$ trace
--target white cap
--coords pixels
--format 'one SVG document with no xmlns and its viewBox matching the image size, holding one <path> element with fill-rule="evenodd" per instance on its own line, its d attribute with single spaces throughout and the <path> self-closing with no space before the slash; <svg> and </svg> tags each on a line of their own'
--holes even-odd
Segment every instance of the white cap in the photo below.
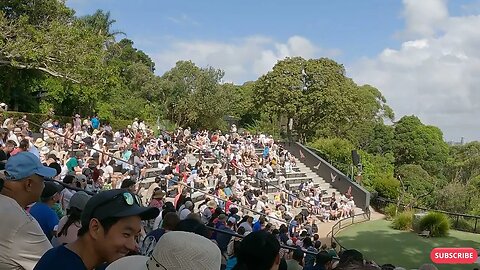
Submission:
<svg viewBox="0 0 480 270">
<path fill-rule="evenodd" d="M 228 218 L 227 222 L 229 222 L 233 224 L 237 223 L 237 221 L 233 216 Z"/>
</svg>

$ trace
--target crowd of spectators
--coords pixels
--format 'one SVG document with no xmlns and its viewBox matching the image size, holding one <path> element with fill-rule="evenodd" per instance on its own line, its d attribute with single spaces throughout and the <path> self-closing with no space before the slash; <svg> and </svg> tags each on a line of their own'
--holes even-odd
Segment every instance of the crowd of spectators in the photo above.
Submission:
<svg viewBox="0 0 480 270">
<path fill-rule="evenodd" d="M 0 269 L 194 269 L 402 269 L 391 265 L 378 266 L 373 262 L 365 260 L 360 252 L 355 250 L 340 251 L 335 243 L 323 243 L 318 232 L 323 223 L 351 216 L 356 208 L 351 194 L 327 193 L 312 181 L 304 181 L 297 186 L 289 185 L 285 175 L 295 171 L 297 159 L 269 136 L 262 134 L 254 135 L 238 130 L 234 124 L 228 132 L 184 129 L 180 128 L 171 133 L 163 131 L 156 134 L 142 120 L 136 119 L 126 129 L 114 131 L 108 123 L 101 123 L 97 116 L 82 118 L 76 114 L 71 123 L 61 124 L 53 118 L 41 124 L 42 134 L 35 136 L 29 128 L 30 123 L 26 117 L 18 120 L 6 118 L 0 131 L 0 165 L 1 175 L 0 215 L 9 218 L 0 224 Z"/>
</svg>

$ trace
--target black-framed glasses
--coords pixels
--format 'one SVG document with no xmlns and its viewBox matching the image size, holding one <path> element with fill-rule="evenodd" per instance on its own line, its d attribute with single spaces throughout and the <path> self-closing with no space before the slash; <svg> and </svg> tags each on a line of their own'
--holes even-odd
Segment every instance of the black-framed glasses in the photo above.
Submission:
<svg viewBox="0 0 480 270">
<path fill-rule="evenodd" d="M 123 197 L 124 202 L 129 206 L 131 206 L 136 203 L 137 205 L 141 205 L 140 204 L 137 198 L 129 192 L 122 192 L 124 193 L 120 193 L 114 196 L 110 199 L 103 202 L 97 206 L 92 210 L 92 216 L 93 216 L 96 210 L 101 207 L 116 200 L 121 197 Z"/>
</svg>

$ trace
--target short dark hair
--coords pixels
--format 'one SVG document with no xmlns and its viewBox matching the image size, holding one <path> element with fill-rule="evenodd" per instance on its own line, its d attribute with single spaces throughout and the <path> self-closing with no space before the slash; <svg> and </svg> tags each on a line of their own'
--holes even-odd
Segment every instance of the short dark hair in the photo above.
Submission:
<svg viewBox="0 0 480 270">
<path fill-rule="evenodd" d="M 105 232 L 105 234 L 108 233 L 112 226 L 122 219 L 123 218 L 115 217 L 110 217 L 99 221 Z M 82 226 L 79 230 L 77 235 L 80 237 L 86 234 L 89 230 L 89 226 Z"/>
<path fill-rule="evenodd" d="M 15 141 L 11 140 L 7 140 L 5 144 L 7 146 L 13 147 L 17 147 L 17 143 Z"/>
<path fill-rule="evenodd" d="M 273 235 L 268 233 L 264 231 L 257 231 L 249 234 L 242 240 L 238 257 L 238 262 L 239 268 L 235 269 L 270 269 L 273 265 L 276 259 L 279 254 L 280 248 L 280 244 L 278 240 Z"/>
<path fill-rule="evenodd" d="M 135 185 L 137 183 L 133 180 L 128 178 L 128 179 L 123 180 L 121 185 L 121 189 L 128 188 L 129 188 Z"/>
<path fill-rule="evenodd" d="M 181 221 L 180 221 L 175 228 L 175 231 L 179 231 L 190 232 L 209 238 L 209 233 L 207 227 L 199 221 L 195 219 L 186 219 Z"/>
<path fill-rule="evenodd" d="M 162 226 L 164 229 L 171 230 L 175 229 L 175 228 L 178 224 L 180 221 L 179 217 L 178 216 L 175 212 L 169 212 L 163 217 L 163 221 Z"/>
<path fill-rule="evenodd" d="M 56 175 L 59 175 L 61 172 L 61 168 L 60 164 L 57 163 L 57 162 L 54 162 L 50 163 L 48 167 L 52 168 L 56 170 Z"/>
</svg>

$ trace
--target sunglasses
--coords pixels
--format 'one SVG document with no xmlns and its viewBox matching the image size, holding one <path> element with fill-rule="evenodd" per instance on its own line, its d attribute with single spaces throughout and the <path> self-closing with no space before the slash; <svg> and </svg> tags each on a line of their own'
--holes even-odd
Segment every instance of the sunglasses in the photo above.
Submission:
<svg viewBox="0 0 480 270">
<path fill-rule="evenodd" d="M 129 192 L 123 192 L 125 193 L 121 193 L 114 196 L 110 199 L 105 201 L 97 206 L 92 210 L 92 216 L 94 215 L 95 211 L 99 208 L 112 202 L 117 200 L 118 198 L 122 198 L 125 204 L 129 206 L 136 204 L 140 206 L 140 204 L 138 198 Z"/>
</svg>

